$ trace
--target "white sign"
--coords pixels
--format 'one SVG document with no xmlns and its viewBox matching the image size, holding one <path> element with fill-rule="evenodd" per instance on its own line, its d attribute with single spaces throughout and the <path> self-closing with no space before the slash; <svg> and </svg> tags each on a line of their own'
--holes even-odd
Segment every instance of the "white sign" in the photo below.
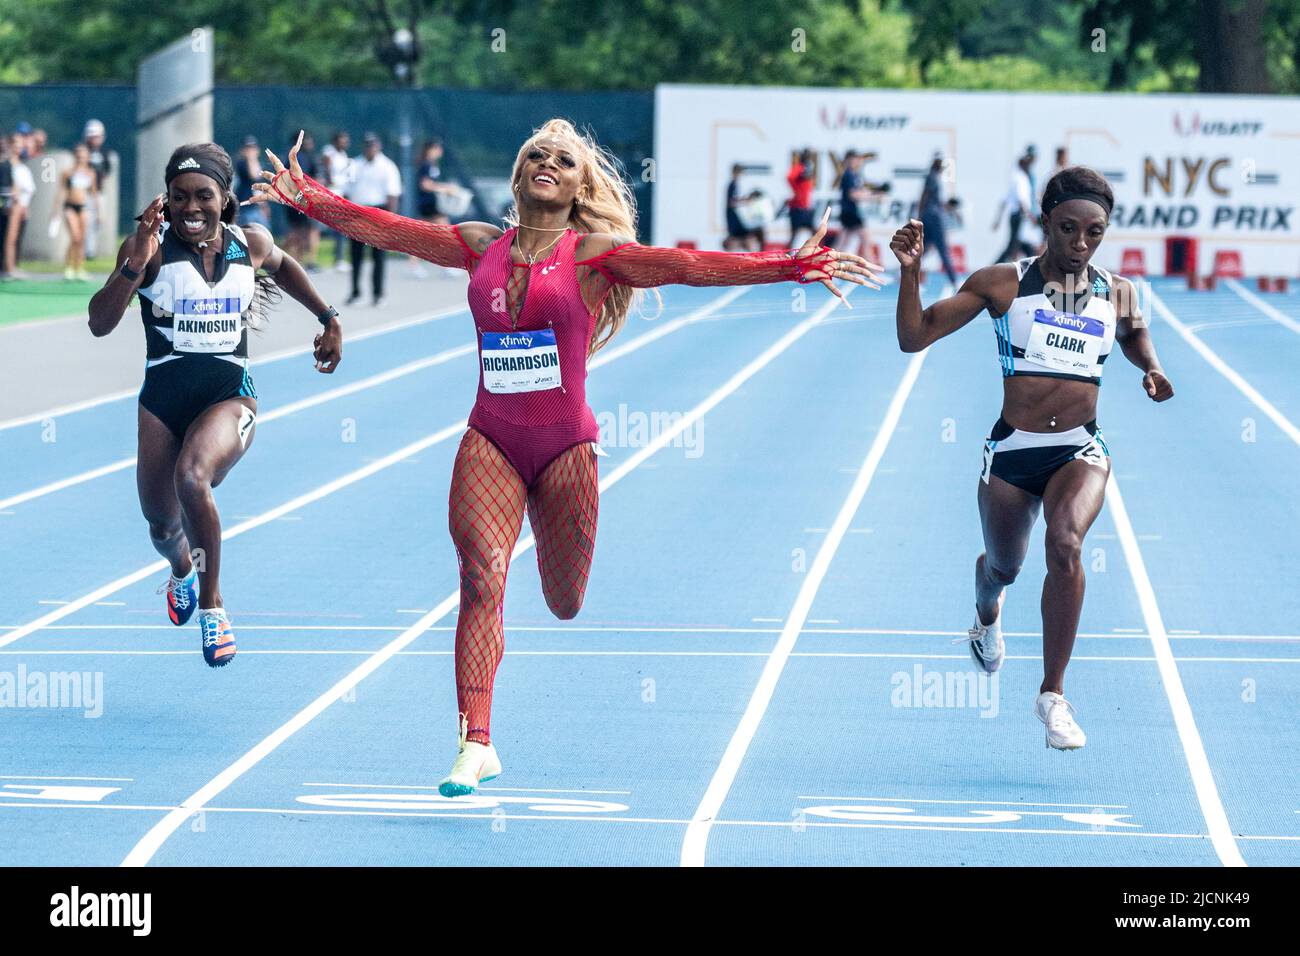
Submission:
<svg viewBox="0 0 1300 956">
<path fill-rule="evenodd" d="M 1006 214 L 992 227 L 1000 202 L 1009 193 L 1015 161 L 1031 143 L 1038 152 L 1032 175 L 1038 195 L 1053 172 L 1056 148 L 1065 147 L 1069 164 L 1090 165 L 1106 175 L 1117 197 L 1112 223 L 1095 263 L 1118 272 L 1124 249 L 1141 250 L 1150 274 L 1165 272 L 1165 238 L 1183 236 L 1197 239 L 1199 272 L 1209 273 L 1216 251 L 1238 251 L 1247 275 L 1300 275 L 1300 211 L 1296 210 L 1300 165 L 1300 98 L 1105 94 L 1059 94 L 689 86 L 666 84 L 656 89 L 654 243 L 667 246 L 688 239 L 703 248 L 719 248 L 726 232 L 724 203 L 733 164 L 743 164 L 740 193 L 760 190 L 779 205 L 791 194 L 785 178 L 798 151 L 808 147 L 815 154 L 815 210 L 830 201 L 838 212 L 840 171 L 850 148 L 869 155 L 862 172 L 867 183 L 890 183 L 890 193 L 866 205 L 871 237 L 889 263 L 888 237 L 912 214 L 934 154 L 945 156 L 944 198 L 959 198 L 963 225 L 949 228 L 948 243 L 962 246 L 970 270 L 994 262 L 1010 237 Z M 788 238 L 788 225 L 780 220 L 768 229 L 770 240 Z M 932 253 L 925 268 L 938 268 Z"/>
</svg>

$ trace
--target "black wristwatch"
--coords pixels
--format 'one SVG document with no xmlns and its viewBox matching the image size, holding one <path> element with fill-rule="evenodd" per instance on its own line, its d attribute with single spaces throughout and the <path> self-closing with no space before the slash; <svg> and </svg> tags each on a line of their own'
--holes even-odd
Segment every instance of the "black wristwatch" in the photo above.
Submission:
<svg viewBox="0 0 1300 956">
<path fill-rule="evenodd" d="M 333 307 L 329 307 L 328 309 L 317 316 L 318 320 L 323 326 L 327 326 L 330 320 L 338 316 L 339 314 L 337 309 Z"/>
<path fill-rule="evenodd" d="M 142 273 L 129 268 L 129 260 L 124 260 L 119 270 L 120 274 L 129 281 L 133 283 L 139 279 Z"/>
</svg>

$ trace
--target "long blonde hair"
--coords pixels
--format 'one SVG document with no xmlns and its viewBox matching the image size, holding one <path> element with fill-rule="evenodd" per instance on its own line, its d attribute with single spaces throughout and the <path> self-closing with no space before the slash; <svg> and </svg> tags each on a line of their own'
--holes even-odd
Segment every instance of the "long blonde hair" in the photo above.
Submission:
<svg viewBox="0 0 1300 956">
<path fill-rule="evenodd" d="M 617 159 L 597 144 L 591 134 L 579 131 L 570 121 L 557 118 L 547 121 L 520 147 L 511 176 L 512 195 L 518 196 L 525 159 L 535 144 L 542 139 L 564 140 L 573 154 L 582 178 L 568 221 L 569 226 L 579 233 L 606 233 L 635 240 L 637 212 L 632 190 Z M 598 312 L 588 354 L 593 355 L 617 334 L 642 291 L 615 284 L 605 297 Z M 517 205 L 507 213 L 505 220 L 508 226 L 518 226 L 518 209 Z"/>
</svg>

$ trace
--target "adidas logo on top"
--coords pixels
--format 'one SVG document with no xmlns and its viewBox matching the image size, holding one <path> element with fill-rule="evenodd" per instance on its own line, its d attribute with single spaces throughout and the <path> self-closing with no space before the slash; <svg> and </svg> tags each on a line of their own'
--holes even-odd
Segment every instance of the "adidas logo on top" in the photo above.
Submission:
<svg viewBox="0 0 1300 956">
<path fill-rule="evenodd" d="M 192 156 L 181 161 L 177 166 L 177 170 L 200 169 L 200 164 Z"/>
<path fill-rule="evenodd" d="M 225 256 L 226 261 L 236 260 L 245 257 L 245 252 L 241 247 L 233 243 L 228 246 Z"/>
</svg>

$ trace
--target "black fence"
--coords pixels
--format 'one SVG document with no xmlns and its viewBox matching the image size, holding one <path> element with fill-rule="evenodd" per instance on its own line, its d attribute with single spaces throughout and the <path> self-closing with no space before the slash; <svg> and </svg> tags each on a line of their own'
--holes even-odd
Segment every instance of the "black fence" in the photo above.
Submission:
<svg viewBox="0 0 1300 956">
<path fill-rule="evenodd" d="M 508 93 L 442 88 L 407 90 L 281 87 L 218 87 L 213 91 L 214 138 L 233 154 L 248 134 L 283 156 L 300 128 L 312 132 L 319 149 L 337 129 L 350 132 L 355 154 L 366 131 L 376 132 L 384 141 L 386 153 L 401 165 L 409 195 L 424 141 L 436 135 L 446 146 L 442 165 L 445 176 L 476 191 L 475 215 L 494 220 L 501 216 L 502 184 L 509 176 L 517 148 L 535 127 L 551 117 L 562 117 L 592 129 L 599 142 L 621 160 L 636 191 L 643 237 L 650 232 L 650 185 L 640 174 L 653 146 L 653 94 L 648 92 L 542 92 Z M 137 91 L 134 86 L 116 85 L 0 86 L 0 130 L 9 131 L 21 120 L 47 131 L 49 148 L 69 148 L 80 140 L 86 119 L 99 118 L 107 128 L 106 147 L 119 153 L 121 165 L 121 231 L 128 231 L 134 215 L 136 176 L 156 176 L 161 189 L 161 170 L 136 170 L 135 141 Z"/>
</svg>

